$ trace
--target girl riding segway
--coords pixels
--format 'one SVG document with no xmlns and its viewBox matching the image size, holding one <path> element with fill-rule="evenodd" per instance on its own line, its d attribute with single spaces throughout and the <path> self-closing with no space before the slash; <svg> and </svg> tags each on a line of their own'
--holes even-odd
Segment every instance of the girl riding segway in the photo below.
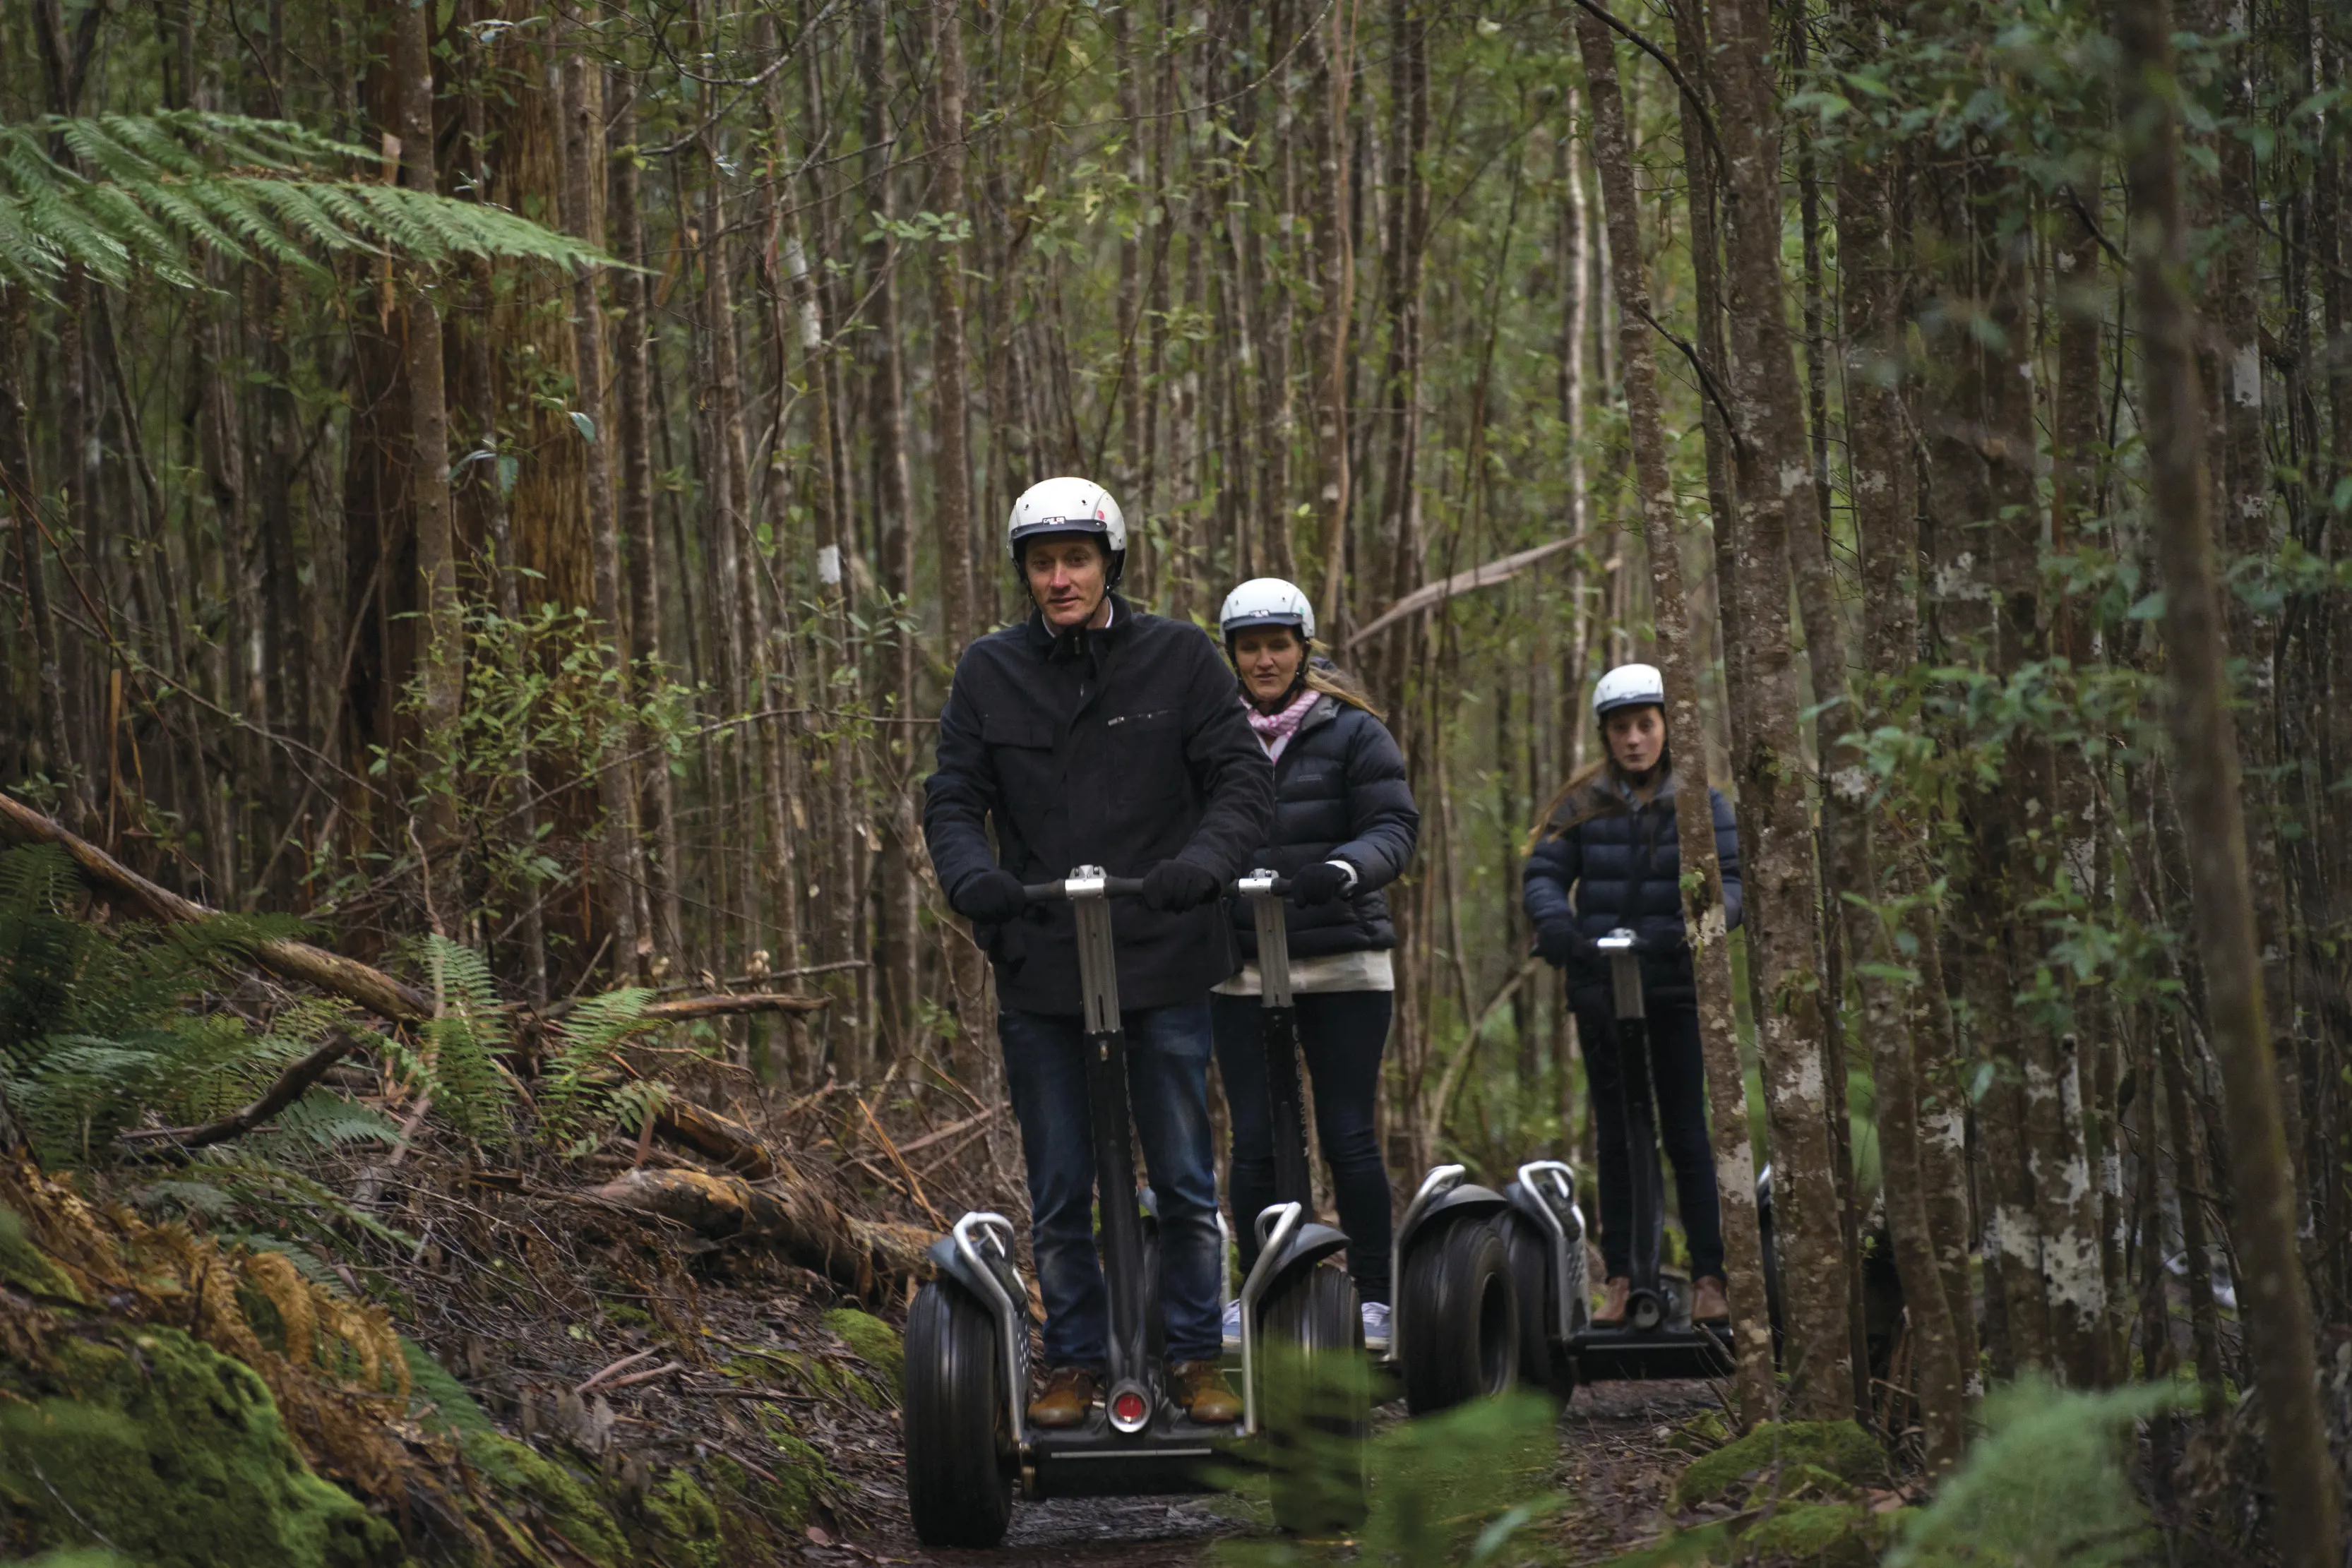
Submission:
<svg viewBox="0 0 2352 1568">
<path fill-rule="evenodd" d="M 1300 589 L 1281 579 L 1257 579 L 1236 587 L 1224 602 L 1220 623 L 1251 728 L 1274 766 L 1276 806 L 1271 836 L 1252 862 L 1289 878 L 1288 944 L 1297 1037 L 1312 1082 L 1316 1120 L 1360 1303 L 1368 1348 L 1386 1346 L 1391 1301 L 1391 1192 L 1373 1113 L 1395 988 L 1391 954 L 1396 940 L 1382 889 L 1402 873 L 1413 852 L 1419 821 L 1400 750 L 1370 703 L 1316 650 L 1314 609 Z M 1277 1131 L 1270 1123 L 1255 927 L 1245 901 L 1234 906 L 1236 936 L 1247 964 L 1213 992 L 1213 1036 L 1234 1134 L 1229 1193 L 1244 1276 L 1255 1260 L 1257 1215 L 1276 1197 Z M 1238 1303 L 1228 1309 L 1225 1337 L 1238 1343 Z"/>
<path fill-rule="evenodd" d="M 1634 1270 L 1633 1186 L 1654 1189 L 1657 1149 L 1633 1146 L 1629 1126 L 1647 1127 L 1647 1086 L 1633 1081 L 1621 1054 L 1610 952 L 1629 930 L 1640 965 L 1649 1080 L 1654 1087 L 1657 1132 L 1671 1163 L 1691 1263 L 1693 1322 L 1716 1324 L 1728 1320 L 1716 1175 L 1706 1124 L 1706 1098 L 1692 961 L 1683 914 L 1673 765 L 1665 743 L 1663 679 L 1655 667 L 1633 663 L 1609 671 L 1596 686 L 1592 706 L 1606 744 L 1607 757 L 1569 780 L 1538 828 L 1526 864 L 1523 897 L 1540 956 L 1563 970 L 1578 1022 L 1598 1143 L 1601 1246 L 1607 1270 L 1603 1304 L 1591 1317 L 1596 1328 L 1623 1323 Z M 1709 790 L 1727 921 L 1736 927 L 1743 906 L 1732 809 L 1719 791 Z"/>
</svg>

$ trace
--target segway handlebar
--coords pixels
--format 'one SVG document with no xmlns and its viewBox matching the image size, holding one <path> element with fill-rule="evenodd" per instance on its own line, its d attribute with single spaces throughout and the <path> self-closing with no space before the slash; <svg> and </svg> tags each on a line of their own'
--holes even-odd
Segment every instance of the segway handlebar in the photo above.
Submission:
<svg viewBox="0 0 2352 1568">
<path fill-rule="evenodd" d="M 1262 869 L 1251 873 L 1228 884 L 1227 892 L 1234 896 L 1248 897 L 1265 895 L 1279 897 L 1286 896 L 1293 886 L 1292 880 Z"/>
<path fill-rule="evenodd" d="M 1110 876 L 1097 870 L 1091 874 L 1076 874 L 1065 879 L 1040 884 L 1024 884 L 1023 892 L 1031 903 L 1096 897 L 1119 897 L 1140 896 L 1144 886 L 1143 879 Z"/>
</svg>

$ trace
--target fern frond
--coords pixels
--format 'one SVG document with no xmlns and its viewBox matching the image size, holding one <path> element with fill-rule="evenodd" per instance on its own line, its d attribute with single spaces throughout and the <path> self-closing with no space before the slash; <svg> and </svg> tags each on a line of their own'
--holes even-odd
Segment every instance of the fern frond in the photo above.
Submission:
<svg viewBox="0 0 2352 1568">
<path fill-rule="evenodd" d="M 318 252 L 391 250 L 430 265 L 461 254 L 542 261 L 562 267 L 617 265 L 600 250 L 510 212 L 373 180 L 378 154 L 284 122 L 191 110 L 149 116 L 56 117 L 0 127 L 0 282 L 43 294 L 74 264 L 114 286 L 141 272 L 183 287 L 197 281 L 192 257 L 201 252 L 241 260 L 265 255 L 315 271 Z"/>
</svg>

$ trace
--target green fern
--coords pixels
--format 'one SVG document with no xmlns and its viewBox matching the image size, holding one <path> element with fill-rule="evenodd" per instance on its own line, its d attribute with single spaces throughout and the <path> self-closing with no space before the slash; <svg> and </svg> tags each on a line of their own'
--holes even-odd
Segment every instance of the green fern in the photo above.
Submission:
<svg viewBox="0 0 2352 1568">
<path fill-rule="evenodd" d="M 622 1085 L 616 1065 L 617 1050 L 630 1036 L 648 1027 L 642 1013 L 655 993 L 641 988 L 624 988 L 583 999 L 562 1021 L 544 1065 L 538 1098 L 541 1135 L 574 1157 L 591 1150 L 613 1123 L 641 1119 L 646 1109 L 659 1103 L 629 1092 L 655 1087 L 633 1082 Z"/>
<path fill-rule="evenodd" d="M 0 283 L 47 296 L 72 265 L 113 286 L 142 274 L 182 287 L 198 286 L 197 252 L 239 260 L 274 259 L 311 274 L 324 274 L 320 256 L 340 251 L 394 252 L 428 264 L 466 254 L 542 261 L 563 267 L 613 264 L 600 250 L 508 211 L 358 176 L 379 163 L 379 155 L 286 122 L 184 110 L 149 116 L 56 117 L 0 127 Z M 63 146 L 70 159 L 53 157 L 52 143 Z"/>
<path fill-rule="evenodd" d="M 68 913 L 78 890 L 71 863 L 60 851 L 44 845 L 0 853 L 0 1085 L 9 1113 L 44 1160 L 80 1163 L 106 1158 L 117 1133 L 153 1118 L 173 1126 L 207 1122 L 252 1101 L 292 1061 L 313 1051 L 331 1030 L 348 1026 L 351 1007 L 336 1000 L 299 1001 L 280 1010 L 268 1028 L 256 1032 L 236 1015 L 191 1007 L 215 977 L 215 965 L 260 935 L 283 933 L 290 925 L 226 919 L 164 927 L 100 928 Z M 383 1116 L 315 1088 L 257 1139 L 257 1150 L 336 1145 L 394 1135 Z"/>
</svg>

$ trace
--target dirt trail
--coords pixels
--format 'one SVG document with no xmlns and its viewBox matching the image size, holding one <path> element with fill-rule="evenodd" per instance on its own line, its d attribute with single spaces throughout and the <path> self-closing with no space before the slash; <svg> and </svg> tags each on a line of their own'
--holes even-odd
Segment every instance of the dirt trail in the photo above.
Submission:
<svg viewBox="0 0 2352 1568">
<path fill-rule="evenodd" d="M 1232 1500 L 1212 1497 L 1070 1500 L 1017 1504 L 1005 1546 L 992 1552 L 932 1552 L 918 1545 L 908 1526 L 893 1428 L 886 1440 L 859 1446 L 864 1461 L 850 1468 L 851 1506 L 864 1517 L 845 1526 L 832 1546 L 811 1546 L 807 1561 L 824 1564 L 892 1563 L 968 1564 L 974 1568 L 1066 1568 L 1076 1564 L 1118 1563 L 1123 1568 L 1172 1568 L 1202 1562 L 1215 1541 L 1259 1529 Z M 1711 1385 L 1700 1382 L 1601 1385 L 1579 1391 L 1559 1419 L 1560 1456 L 1555 1479 L 1572 1498 L 1543 1531 L 1574 1563 L 1598 1563 L 1656 1536 L 1673 1481 L 1687 1457 L 1667 1446 L 1675 1427 L 1721 1405 Z M 1382 1408 L 1381 1419 L 1402 1419 L 1401 1404 Z"/>
</svg>

